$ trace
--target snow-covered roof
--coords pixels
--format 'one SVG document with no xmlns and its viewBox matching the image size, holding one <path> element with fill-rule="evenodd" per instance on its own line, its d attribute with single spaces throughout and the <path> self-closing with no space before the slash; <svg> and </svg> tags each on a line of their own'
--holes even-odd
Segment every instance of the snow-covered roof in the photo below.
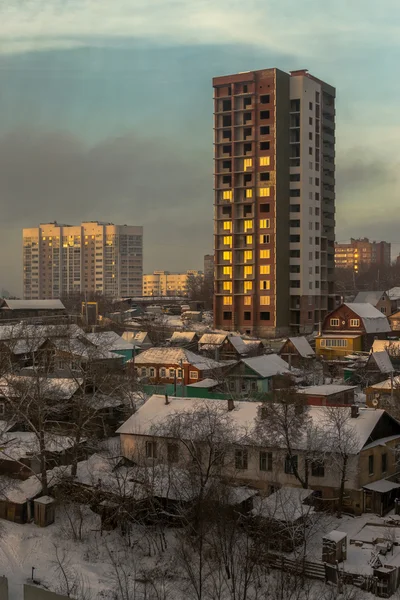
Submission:
<svg viewBox="0 0 400 600">
<path fill-rule="evenodd" d="M 304 358 L 315 356 L 315 353 L 308 341 L 303 335 L 298 337 L 292 337 L 288 338 L 289 340 L 294 346 L 300 355 Z"/>
<path fill-rule="evenodd" d="M 269 354 L 260 356 L 242 359 L 243 363 L 262 377 L 269 377 L 280 374 L 291 373 L 288 363 L 276 354 Z"/>
<path fill-rule="evenodd" d="M 337 530 L 335 530 L 328 533 L 323 536 L 323 540 L 328 540 L 336 542 L 339 542 L 343 540 L 347 535 L 347 534 L 348 533 Z"/>
<path fill-rule="evenodd" d="M 381 390 L 390 390 L 392 386 L 392 383 L 391 378 L 389 378 L 383 381 L 372 385 L 371 388 L 378 391 Z M 400 376 L 397 376 L 393 378 L 393 386 L 396 391 L 400 388 Z"/>
<path fill-rule="evenodd" d="M 308 516 L 314 511 L 313 507 L 304 504 L 305 500 L 314 494 L 313 490 L 293 487 L 283 487 L 267 497 L 255 497 L 253 501 L 253 507 L 252 514 L 258 516 L 283 522 L 292 522 L 302 517 Z"/>
<path fill-rule="evenodd" d="M 245 355 L 249 353 L 250 349 L 248 346 L 240 336 L 233 335 L 228 338 L 231 343 L 237 352 L 241 355 Z"/>
<path fill-rule="evenodd" d="M 385 293 L 384 291 L 360 291 L 354 299 L 354 303 L 368 303 L 375 307 Z"/>
<path fill-rule="evenodd" d="M 196 339 L 197 333 L 195 332 L 189 332 L 185 331 L 179 332 L 180 331 L 175 331 L 172 335 L 170 340 L 171 344 L 183 344 L 181 345 L 192 343 Z"/>
<path fill-rule="evenodd" d="M 321 385 L 310 386 L 296 390 L 298 391 L 296 392 L 307 395 L 320 396 L 327 396 L 344 392 L 356 389 L 356 386 L 351 386 L 332 384 L 327 384 Z"/>
<path fill-rule="evenodd" d="M 259 421 L 259 410 L 263 404 L 258 402 L 234 401 L 234 410 L 228 410 L 228 403 L 223 400 L 214 400 L 195 398 L 169 397 L 169 403 L 165 405 L 165 395 L 153 395 L 124 423 L 119 428 L 116 433 L 121 434 L 144 435 L 155 435 L 158 428 L 164 428 L 170 417 L 177 414 L 190 412 L 205 409 L 213 411 L 221 411 L 221 415 L 227 416 L 238 439 L 245 439 L 247 443 L 266 446 L 260 441 L 256 428 Z M 354 438 L 354 450 L 359 452 L 368 441 L 373 430 L 385 411 L 381 409 L 360 408 L 358 418 L 349 418 L 348 427 Z M 328 413 L 329 407 L 313 406 L 307 406 L 306 410 L 314 425 L 329 430 Z M 345 415 L 350 415 L 350 407 L 337 407 L 334 411 L 343 411 Z M 301 449 L 304 442 L 301 438 L 296 449 Z"/>
<path fill-rule="evenodd" d="M 400 356 L 400 341 L 394 340 L 374 340 L 372 348 L 372 353 L 378 352 L 385 351 L 391 356 Z"/>
<path fill-rule="evenodd" d="M 0 325 L 0 340 L 24 340 L 32 343 L 38 340 L 43 341 L 49 338 L 57 337 L 56 338 L 66 337 L 70 338 L 85 337 L 84 331 L 78 326 L 73 324 L 71 325 L 62 324 L 56 325 L 44 325 L 28 324 L 24 322 L 20 322 L 13 325 Z"/>
<path fill-rule="evenodd" d="M 400 488 L 400 484 L 390 481 L 386 479 L 383 479 L 364 485 L 363 488 L 372 491 L 383 493 L 390 492 L 391 490 Z"/>
<path fill-rule="evenodd" d="M 2 309 L 19 310 L 65 310 L 65 306 L 63 304 L 60 299 L 46 300 L 24 300 L 4 299 L 3 304 L 1 307 Z"/>
<path fill-rule="evenodd" d="M 207 378 L 202 380 L 188 385 L 187 387 L 202 388 L 210 388 L 218 386 L 218 381 L 211 378 Z"/>
<path fill-rule="evenodd" d="M 391 300 L 400 300 L 400 287 L 393 287 L 386 292 L 390 299 Z"/>
<path fill-rule="evenodd" d="M 228 336 L 228 334 L 206 333 L 201 336 L 199 343 L 200 347 L 209 346 L 215 347 L 216 346 L 221 346 L 224 342 Z"/>
<path fill-rule="evenodd" d="M 84 338 L 64 339 L 66 338 L 57 338 L 52 340 L 52 344 L 61 352 L 77 357 L 83 360 L 103 360 L 110 359 L 114 360 L 120 357 L 115 353 L 110 352 L 101 346 L 97 346 L 88 339 Z"/>
<path fill-rule="evenodd" d="M 0 379 L 0 396 L 7 398 L 18 398 L 23 394 L 28 393 L 31 385 L 34 394 L 40 393 L 42 397 L 48 400 L 67 400 L 71 398 L 79 388 L 83 380 L 72 378 L 57 378 L 35 377 L 15 375 L 7 375 Z"/>
<path fill-rule="evenodd" d="M 133 350 L 133 344 L 127 341 L 120 336 L 116 332 L 110 331 L 105 332 L 101 332 L 91 333 L 87 334 L 87 338 L 94 344 L 98 347 L 101 347 L 105 349 L 110 351 L 127 350 Z"/>
<path fill-rule="evenodd" d="M 345 303 L 346 308 L 347 307 L 360 317 L 363 323 L 366 333 L 377 333 L 390 332 L 391 328 L 387 318 L 377 309 L 372 304 L 366 303 L 357 303 Z"/>
<path fill-rule="evenodd" d="M 393 371 L 393 367 L 388 353 L 385 349 L 381 351 L 373 351 L 369 359 L 374 360 L 379 369 L 381 373 L 389 373 Z"/>
<path fill-rule="evenodd" d="M 186 364 L 189 364 L 197 368 L 202 371 L 221 368 L 221 363 L 214 360 L 194 353 L 184 348 L 177 348 L 169 347 L 165 348 L 159 347 L 155 347 L 144 351 L 135 358 L 135 366 L 150 364 L 171 365 L 175 365 L 179 366 L 181 361 Z"/>
<path fill-rule="evenodd" d="M 0 458 L 3 460 L 19 460 L 24 457 L 35 455 L 39 454 L 39 441 L 37 436 L 32 432 L 9 432 L 2 435 L 0 451 Z M 46 434 L 45 439 L 45 443 L 46 451 L 51 452 L 62 452 L 74 446 L 74 441 L 71 437 L 52 434 Z"/>
</svg>

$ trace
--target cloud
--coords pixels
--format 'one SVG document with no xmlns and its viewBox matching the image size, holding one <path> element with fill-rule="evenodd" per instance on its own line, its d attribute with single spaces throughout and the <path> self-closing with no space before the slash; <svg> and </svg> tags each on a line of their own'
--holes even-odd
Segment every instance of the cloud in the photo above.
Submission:
<svg viewBox="0 0 400 600">
<path fill-rule="evenodd" d="M 385 0 L 385 12 L 380 8 L 379 4 L 368 0 L 338 0 L 328 5 L 317 0 L 303 0 L 300 6 L 297 0 L 249 0 L 244 3 L 238 0 L 148 0 L 144 2 L 137 0 L 37 0 L 8 0 L 0 5 L 0 21 L 2 25 L 2 41 L 0 45 L 0 52 L 6 53 L 54 47 L 73 47 L 77 45 L 115 43 L 123 39 L 149 40 L 164 44 L 216 44 L 237 43 L 256 46 L 285 53 L 301 52 L 303 56 L 312 56 L 328 44 L 335 47 L 335 52 L 347 53 L 346 42 L 354 45 L 361 42 L 371 43 L 371 36 L 375 38 L 382 33 L 384 45 L 391 44 L 399 45 L 399 26 L 387 18 L 391 8 L 397 10 L 397 0 Z"/>
<path fill-rule="evenodd" d="M 77 137 L 61 131 L 44 133 L 25 129 L 0 137 L 0 196 L 2 200 L 2 216 L 0 231 L 5 247 L 12 248 L 6 260 L 0 260 L 0 286 L 20 289 L 17 272 L 20 265 L 20 250 L 21 228 L 55 220 L 73 224 L 86 220 L 107 220 L 120 224 L 143 224 L 145 228 L 145 265 L 147 269 L 176 269 L 201 268 L 202 255 L 209 251 L 212 240 L 212 158 L 209 163 L 193 149 L 189 157 L 171 142 L 155 139 L 144 139 L 132 132 L 122 137 L 104 140 L 91 148 Z M 14 235 L 10 245 L 10 230 Z"/>
</svg>

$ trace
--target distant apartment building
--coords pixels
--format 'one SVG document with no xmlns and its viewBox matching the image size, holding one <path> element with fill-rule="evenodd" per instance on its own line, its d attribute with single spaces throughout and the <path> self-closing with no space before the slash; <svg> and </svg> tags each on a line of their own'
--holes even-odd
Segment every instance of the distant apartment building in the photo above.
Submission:
<svg viewBox="0 0 400 600">
<path fill-rule="evenodd" d="M 151 274 L 147 274 L 143 275 L 143 296 L 183 296 L 187 294 L 187 280 L 189 275 L 203 276 L 203 272 L 196 270 L 189 270 L 184 273 L 172 273 L 168 271 L 155 271 Z"/>
<path fill-rule="evenodd" d="M 210 254 L 208 254 L 204 256 L 204 277 L 207 279 L 213 280 L 214 276 L 214 255 Z"/>
<path fill-rule="evenodd" d="M 349 243 L 335 243 L 335 267 L 352 269 L 357 271 L 363 268 L 368 268 L 372 265 L 387 266 L 391 265 L 391 244 L 385 241 L 377 242 L 370 242 L 368 238 L 357 239 L 351 238 Z"/>
<path fill-rule="evenodd" d="M 112 297 L 141 296 L 143 267 L 143 228 L 139 226 L 117 225 L 96 221 L 84 222 L 77 226 L 63 225 L 56 222 L 41 224 L 37 228 L 23 229 L 23 293 L 25 299 L 51 299 L 74 293 L 89 292 L 96 292 Z"/>
<path fill-rule="evenodd" d="M 334 274 L 335 182 L 335 89 L 303 70 L 286 73 L 273 68 L 213 78 L 214 106 L 215 270 L 214 323 L 216 327 L 260 335 L 279 335 L 289 331 L 298 332 L 312 331 L 334 305 L 333 278 Z"/>
</svg>

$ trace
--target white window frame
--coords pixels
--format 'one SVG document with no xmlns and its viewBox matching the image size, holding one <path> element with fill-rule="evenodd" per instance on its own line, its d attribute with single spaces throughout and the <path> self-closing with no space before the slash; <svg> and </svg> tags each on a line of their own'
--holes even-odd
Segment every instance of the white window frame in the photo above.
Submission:
<svg viewBox="0 0 400 600">
<path fill-rule="evenodd" d="M 336 318 L 331 318 L 330 321 L 330 326 L 340 326 L 340 319 Z"/>
<path fill-rule="evenodd" d="M 154 441 L 147 440 L 145 443 L 145 450 L 146 458 L 153 459 L 157 458 L 157 443 Z"/>
<path fill-rule="evenodd" d="M 197 371 L 190 371 L 189 374 L 190 379 L 198 379 L 198 375 L 199 375 Z"/>
<path fill-rule="evenodd" d="M 360 319 L 350 319 L 350 327 L 359 327 L 360 325 Z"/>
<path fill-rule="evenodd" d="M 147 376 L 147 371 L 146 367 L 141 367 L 140 372 L 140 376 L 143 377 Z"/>
<path fill-rule="evenodd" d="M 165 378 L 166 378 L 166 370 L 165 368 L 161 368 L 160 371 L 160 377 Z"/>
<path fill-rule="evenodd" d="M 170 379 L 174 379 L 175 375 L 175 369 L 171 368 L 169 370 L 169 377 Z"/>
<path fill-rule="evenodd" d="M 154 367 L 150 367 L 149 370 L 149 377 L 155 377 L 156 375 L 156 369 Z"/>
</svg>

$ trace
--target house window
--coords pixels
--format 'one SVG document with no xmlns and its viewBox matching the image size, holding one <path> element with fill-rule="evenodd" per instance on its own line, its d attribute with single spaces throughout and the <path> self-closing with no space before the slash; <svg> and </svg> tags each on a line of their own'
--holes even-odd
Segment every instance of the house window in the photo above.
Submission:
<svg viewBox="0 0 400 600">
<path fill-rule="evenodd" d="M 350 319 L 350 326 L 353 327 L 359 327 L 360 324 L 360 320 L 358 319 Z"/>
<path fill-rule="evenodd" d="M 293 456 L 287 455 L 285 459 L 285 463 L 284 468 L 286 474 L 294 474 L 294 471 L 298 469 L 298 456 L 296 455 Z"/>
<path fill-rule="evenodd" d="M 370 476 L 374 474 L 374 456 L 372 455 L 371 454 L 368 458 L 368 471 Z"/>
<path fill-rule="evenodd" d="M 223 191 L 223 199 L 228 200 L 232 200 L 232 190 L 227 190 Z"/>
<path fill-rule="evenodd" d="M 172 379 L 175 377 L 175 370 L 173 369 L 169 369 L 169 378 Z"/>
<path fill-rule="evenodd" d="M 312 476 L 317 477 L 324 477 L 325 473 L 324 468 L 324 461 L 322 460 L 313 460 L 311 464 L 311 472 Z"/>
<path fill-rule="evenodd" d="M 261 229 L 270 228 L 270 219 L 261 219 L 260 222 L 260 227 Z"/>
<path fill-rule="evenodd" d="M 232 293 L 232 282 L 230 281 L 224 281 L 223 284 L 223 290 L 228 292 Z"/>
<path fill-rule="evenodd" d="M 183 375 L 183 373 L 182 369 L 177 369 L 177 375 L 178 379 L 182 379 Z"/>
<path fill-rule="evenodd" d="M 166 370 L 165 368 L 161 368 L 160 371 L 160 377 L 165 378 L 166 376 Z"/>
<path fill-rule="evenodd" d="M 381 309 L 380 309 L 383 314 L 386 314 L 386 307 L 381 307 Z"/>
<path fill-rule="evenodd" d="M 268 305 L 269 307 L 270 303 L 270 296 L 260 296 L 260 305 L 264 305 L 262 306 Z"/>
<path fill-rule="evenodd" d="M 196 379 L 197 381 L 198 377 L 198 372 L 196 371 L 190 371 L 189 373 L 190 379 Z"/>
<path fill-rule="evenodd" d="M 244 223 L 244 231 L 246 232 L 251 229 L 253 228 L 253 221 L 251 220 L 245 220 Z"/>
<path fill-rule="evenodd" d="M 244 269 L 244 277 L 246 278 L 253 275 L 253 267 L 251 266 L 245 266 Z"/>
<path fill-rule="evenodd" d="M 320 346 L 323 347 L 331 348 L 338 347 L 343 347 L 343 348 L 347 347 L 347 340 L 343 339 L 321 339 L 320 342 Z"/>
<path fill-rule="evenodd" d="M 149 369 L 149 376 L 151 377 L 155 377 L 155 368 L 150 367 L 152 368 Z"/>
<path fill-rule="evenodd" d="M 269 275 L 270 273 L 270 265 L 261 265 L 260 268 L 260 274 L 263 275 Z"/>
<path fill-rule="evenodd" d="M 270 312 L 260 312 L 260 320 L 270 321 Z"/>
<path fill-rule="evenodd" d="M 340 320 L 337 318 L 331 318 L 330 321 L 330 325 L 333 326 L 339 326 L 340 324 Z"/>
<path fill-rule="evenodd" d="M 259 456 L 259 470 L 262 471 L 272 471 L 272 453 L 270 452 L 260 451 Z"/>
<path fill-rule="evenodd" d="M 223 225 L 223 229 L 226 231 L 232 231 L 232 223 L 229 221 L 224 221 Z"/>
<path fill-rule="evenodd" d="M 244 292 L 247 293 L 252 291 L 253 287 L 253 282 L 251 281 L 245 281 L 244 284 Z"/>
<path fill-rule="evenodd" d="M 244 305 L 251 305 L 251 296 L 245 296 L 244 299 Z"/>
<path fill-rule="evenodd" d="M 228 296 L 224 296 L 223 299 L 223 304 L 226 305 L 232 305 L 232 297 Z"/>
<path fill-rule="evenodd" d="M 178 444 L 172 443 L 168 443 L 167 446 L 167 456 L 168 462 L 173 463 L 174 463 L 178 462 L 179 458 L 179 449 Z"/>
<path fill-rule="evenodd" d="M 225 260 L 231 262 L 232 260 L 232 252 L 230 251 L 224 251 L 223 254 L 223 260 Z"/>
<path fill-rule="evenodd" d="M 268 156 L 264 156 L 266 157 L 260 157 L 260 166 L 269 166 L 270 164 L 270 157 Z"/>
<path fill-rule="evenodd" d="M 269 234 L 261 234 L 260 237 L 260 243 L 262 244 L 266 244 L 270 243 L 270 238 Z"/>
<path fill-rule="evenodd" d="M 243 449 L 236 449 L 235 452 L 235 465 L 236 469 L 243 470 L 247 470 L 248 466 L 248 454 L 247 450 Z"/>
<path fill-rule="evenodd" d="M 260 250 L 260 259 L 269 259 L 270 257 L 270 250 Z"/>
<path fill-rule="evenodd" d="M 157 456 L 157 446 L 156 442 L 152 441 L 146 441 L 145 447 L 146 457 L 147 458 L 151 458 L 155 459 Z"/>
<path fill-rule="evenodd" d="M 260 289 L 263 290 L 269 290 L 270 288 L 270 281 L 268 280 L 261 280 L 260 283 Z"/>
<path fill-rule="evenodd" d="M 259 188 L 259 196 L 262 197 L 269 197 L 270 195 L 270 188 Z"/>
<path fill-rule="evenodd" d="M 232 267 L 226 266 L 224 266 L 223 269 L 223 274 L 226 275 L 230 276 L 231 278 L 232 274 Z"/>
<path fill-rule="evenodd" d="M 252 189 L 246 189 L 246 198 L 252 198 L 253 194 L 253 193 Z"/>
<path fill-rule="evenodd" d="M 145 377 L 147 374 L 147 369 L 143 367 L 140 372 L 142 377 Z"/>
<path fill-rule="evenodd" d="M 253 260 L 253 254 L 252 250 L 247 250 L 245 251 L 244 252 L 244 262 L 247 262 Z"/>
<path fill-rule="evenodd" d="M 58 360 L 57 363 L 57 368 L 61 370 L 64 369 L 64 361 L 62 360 Z"/>
<path fill-rule="evenodd" d="M 382 474 L 386 473 L 387 469 L 387 453 L 383 453 L 381 457 L 381 470 Z"/>
</svg>

